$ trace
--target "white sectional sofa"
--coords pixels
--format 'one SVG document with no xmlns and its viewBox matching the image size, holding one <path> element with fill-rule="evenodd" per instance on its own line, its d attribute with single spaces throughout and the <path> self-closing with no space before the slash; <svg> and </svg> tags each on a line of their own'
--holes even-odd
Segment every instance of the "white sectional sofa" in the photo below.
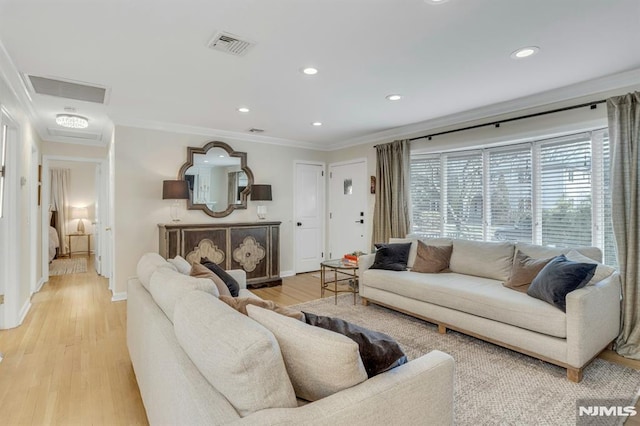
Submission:
<svg viewBox="0 0 640 426">
<path fill-rule="evenodd" d="M 599 282 L 570 292 L 566 297 L 566 312 L 524 293 L 504 287 L 502 283 L 508 280 L 516 249 L 533 258 L 544 258 L 567 253 L 570 249 L 545 247 L 528 244 L 496 243 L 440 239 L 436 240 L 422 240 L 428 245 L 453 245 L 449 271 L 438 273 L 419 273 L 408 270 L 400 272 L 370 268 L 374 261 L 375 254 L 362 256 L 359 261 L 360 293 L 364 304 L 373 303 L 406 313 L 438 325 L 440 333 L 452 329 L 566 368 L 568 380 L 579 382 L 582 378 L 583 368 L 615 339 L 619 332 L 621 288 L 618 272 Z M 391 243 L 412 242 L 408 265 L 409 270 L 415 259 L 417 238 L 391 239 Z M 593 247 L 581 247 L 575 250 L 600 263 L 601 251 Z"/>
<path fill-rule="evenodd" d="M 263 343 L 253 342 L 253 336 L 271 336 L 266 340 L 277 343 L 272 334 L 260 324 L 229 307 L 212 294 L 206 281 L 181 274 L 157 254 L 148 253 L 138 263 L 138 276 L 128 281 L 127 322 L 127 342 L 133 366 L 148 418 L 152 425 L 218 425 L 222 424 L 257 425 L 324 425 L 453 424 L 453 385 L 454 361 L 449 355 L 435 351 L 353 386 L 313 402 L 307 403 L 293 399 L 294 407 L 268 408 L 269 401 L 260 401 L 261 407 L 239 409 L 230 402 L 229 394 L 249 398 L 264 381 L 274 381 L 274 372 L 263 378 L 254 371 L 264 363 L 282 363 L 280 351 L 260 350 L 258 358 L 250 362 L 243 356 L 242 369 L 234 364 L 236 360 L 221 353 L 221 342 L 232 338 L 250 351 Z M 247 290 L 244 271 L 229 271 L 240 284 L 240 297 L 256 297 Z M 275 382 L 274 394 L 292 388 L 287 372 Z M 222 365 L 229 365 L 229 377 L 224 372 L 214 381 L 209 370 Z M 245 368 L 248 372 L 239 376 Z"/>
</svg>

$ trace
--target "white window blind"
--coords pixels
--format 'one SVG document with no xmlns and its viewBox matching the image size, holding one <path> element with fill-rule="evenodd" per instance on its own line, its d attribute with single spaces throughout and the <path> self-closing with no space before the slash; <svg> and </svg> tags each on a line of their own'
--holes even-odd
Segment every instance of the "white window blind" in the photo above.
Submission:
<svg viewBox="0 0 640 426">
<path fill-rule="evenodd" d="M 532 165 L 531 146 L 527 144 L 510 147 L 506 149 L 489 150 L 489 212 L 487 236 L 487 240 L 499 241 L 504 240 L 513 241 L 532 242 Z"/>
<path fill-rule="evenodd" d="M 566 139 L 547 142 L 541 144 L 540 153 L 540 194 L 536 194 L 541 203 L 542 215 L 540 223 L 542 236 L 541 244 L 546 245 L 565 247 L 578 246 L 590 246 L 592 242 L 591 183 L 591 142 L 589 133 Z"/>
<path fill-rule="evenodd" d="M 411 155 L 412 232 L 423 236 L 495 241 L 517 241 L 561 247 L 598 246 L 603 252 L 603 260 L 610 265 L 616 265 L 615 246 L 611 218 L 610 183 L 610 150 L 607 130 L 603 129 L 569 136 L 487 149 Z"/>
<path fill-rule="evenodd" d="M 445 155 L 446 185 L 445 200 L 444 205 L 446 210 L 445 214 L 444 233 L 445 237 L 473 240 L 483 240 L 483 212 L 484 208 L 483 199 L 483 162 L 481 150 L 461 153 L 453 153 Z"/>
<path fill-rule="evenodd" d="M 427 237 L 439 237 L 442 233 L 441 194 L 441 161 L 439 155 L 433 156 L 416 156 L 411 158 L 411 183 L 412 215 L 413 231 Z"/>
</svg>

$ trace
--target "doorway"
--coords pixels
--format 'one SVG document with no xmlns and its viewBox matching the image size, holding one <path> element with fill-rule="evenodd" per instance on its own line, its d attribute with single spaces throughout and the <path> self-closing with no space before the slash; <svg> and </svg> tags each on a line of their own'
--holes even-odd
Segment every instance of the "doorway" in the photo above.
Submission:
<svg viewBox="0 0 640 426">
<path fill-rule="evenodd" d="M 367 225 L 370 220 L 367 214 L 367 192 L 369 188 L 367 181 L 367 165 L 365 158 L 344 162 L 329 164 L 329 258 L 341 258 L 345 254 L 357 251 L 367 252 L 368 244 L 365 237 Z"/>
<path fill-rule="evenodd" d="M 67 229 L 64 235 L 59 240 L 59 249 L 62 254 L 70 257 L 79 254 L 94 256 L 94 266 L 98 274 L 110 280 L 112 274 L 106 265 L 111 265 L 110 258 L 111 251 L 106 248 L 111 239 L 108 193 L 109 184 L 107 160 L 90 158 L 51 156 L 44 155 L 42 171 L 43 176 L 42 191 L 43 212 L 42 219 L 43 229 L 49 229 L 49 207 L 52 203 L 51 184 L 51 170 L 56 168 L 70 171 L 67 217 L 64 219 Z M 42 246 L 43 260 L 43 275 L 46 282 L 49 278 L 49 232 L 43 232 L 43 242 Z M 108 288 L 111 289 L 111 281 Z"/>
<path fill-rule="evenodd" d="M 294 254 L 295 273 L 301 273 L 319 270 L 322 261 L 324 257 L 324 233 L 325 211 L 325 182 L 324 173 L 325 167 L 324 163 L 304 162 L 295 162 L 294 203 L 294 220 L 295 224 L 294 231 L 295 235 L 294 239 L 295 243 Z"/>
</svg>

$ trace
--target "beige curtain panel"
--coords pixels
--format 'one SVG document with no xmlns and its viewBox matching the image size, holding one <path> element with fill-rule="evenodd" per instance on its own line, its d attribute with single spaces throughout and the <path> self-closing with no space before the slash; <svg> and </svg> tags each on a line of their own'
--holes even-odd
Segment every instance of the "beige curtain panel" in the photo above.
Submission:
<svg viewBox="0 0 640 426">
<path fill-rule="evenodd" d="M 409 230 L 409 179 L 408 175 L 409 169 L 409 142 L 405 140 L 400 140 L 390 143 L 376 146 L 377 155 L 375 208 L 374 206 L 372 245 L 376 243 L 386 243 L 390 237 L 405 237 Z"/>
<path fill-rule="evenodd" d="M 613 97 L 607 100 L 609 134 L 611 147 L 611 174 L 612 220 L 617 249 L 617 254 L 622 284 L 622 330 L 616 342 L 616 351 L 623 356 L 640 360 L 640 228 L 639 224 L 640 206 L 640 91 L 623 96 Z"/>
<path fill-rule="evenodd" d="M 58 234 L 61 254 L 67 254 L 69 251 L 67 240 L 68 231 L 67 223 L 71 218 L 69 214 L 69 202 L 68 198 L 70 181 L 70 169 L 50 168 L 51 197 L 50 199 L 51 209 L 57 211 L 56 230 Z"/>
</svg>

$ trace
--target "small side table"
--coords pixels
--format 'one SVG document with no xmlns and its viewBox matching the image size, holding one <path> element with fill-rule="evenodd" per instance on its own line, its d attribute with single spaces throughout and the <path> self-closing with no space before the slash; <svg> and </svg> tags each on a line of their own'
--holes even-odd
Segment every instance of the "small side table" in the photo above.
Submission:
<svg viewBox="0 0 640 426">
<path fill-rule="evenodd" d="M 72 253 L 71 242 L 71 237 L 87 237 L 87 253 L 90 257 L 90 246 L 91 234 L 72 233 L 67 235 L 68 239 L 69 251 L 69 256 L 70 258 Z"/>
<path fill-rule="evenodd" d="M 325 290 L 333 292 L 335 295 L 334 303 L 337 304 L 337 299 L 338 293 L 344 292 L 349 293 L 353 293 L 354 306 L 356 303 L 356 296 L 359 292 L 357 271 L 359 266 L 345 262 L 341 259 L 334 259 L 321 262 L 321 297 L 324 297 Z M 338 284 L 344 281 L 348 281 L 347 285 L 347 289 L 339 290 L 338 288 Z M 342 278 L 338 278 L 338 273 L 347 276 Z M 328 286 L 333 283 L 333 289 Z"/>
</svg>

